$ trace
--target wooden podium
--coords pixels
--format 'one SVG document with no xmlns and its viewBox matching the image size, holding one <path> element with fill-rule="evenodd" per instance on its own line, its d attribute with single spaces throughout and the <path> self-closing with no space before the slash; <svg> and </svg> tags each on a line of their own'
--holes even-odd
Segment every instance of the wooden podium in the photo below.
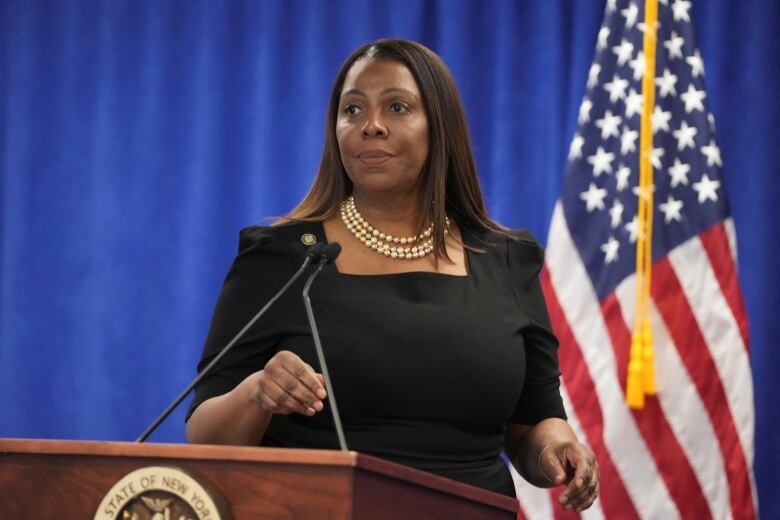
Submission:
<svg viewBox="0 0 780 520">
<path fill-rule="evenodd" d="M 149 466 L 175 467 L 185 471 L 224 502 L 227 517 L 237 520 L 252 519 L 515 519 L 517 512 L 517 501 L 511 498 L 356 452 L 280 449 L 247 447 L 109 442 L 0 439 L 0 514 L 3 518 L 24 519 L 93 519 L 103 499 L 112 487 L 130 472 Z"/>
</svg>

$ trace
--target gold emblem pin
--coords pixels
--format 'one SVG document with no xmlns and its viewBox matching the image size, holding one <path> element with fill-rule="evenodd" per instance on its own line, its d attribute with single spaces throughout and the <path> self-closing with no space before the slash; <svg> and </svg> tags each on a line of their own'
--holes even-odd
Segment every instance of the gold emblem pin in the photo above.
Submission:
<svg viewBox="0 0 780 520">
<path fill-rule="evenodd" d="M 302 243 L 307 246 L 310 246 L 316 243 L 316 237 L 314 234 L 308 233 L 304 233 L 300 238 Z"/>
</svg>

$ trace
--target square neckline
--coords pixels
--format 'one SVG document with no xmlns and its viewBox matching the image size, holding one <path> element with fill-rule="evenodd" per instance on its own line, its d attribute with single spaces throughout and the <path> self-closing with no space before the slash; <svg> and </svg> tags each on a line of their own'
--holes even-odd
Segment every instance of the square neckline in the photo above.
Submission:
<svg viewBox="0 0 780 520">
<path fill-rule="evenodd" d="M 405 276 L 418 277 L 432 276 L 435 277 L 442 277 L 467 280 L 473 277 L 472 261 L 473 261 L 467 238 L 468 233 L 460 226 L 461 240 L 465 247 L 463 248 L 464 262 L 466 266 L 466 274 L 462 275 L 442 273 L 435 271 L 423 271 L 419 270 L 413 271 L 405 271 L 393 273 L 360 274 L 356 273 L 347 273 L 340 271 L 334 260 L 333 265 L 333 272 L 341 276 L 359 278 L 380 278 Z M 318 226 L 325 243 L 330 243 L 324 227 L 324 222 L 318 221 Z"/>
</svg>

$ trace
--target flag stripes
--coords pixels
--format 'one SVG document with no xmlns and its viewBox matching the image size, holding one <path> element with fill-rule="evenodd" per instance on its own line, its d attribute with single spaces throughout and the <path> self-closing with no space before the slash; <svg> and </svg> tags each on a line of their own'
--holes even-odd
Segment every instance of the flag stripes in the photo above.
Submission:
<svg viewBox="0 0 780 520">
<path fill-rule="evenodd" d="M 729 241 L 724 224 L 718 224 L 703 233 L 699 237 L 719 285 L 721 293 L 725 298 L 732 315 L 736 321 L 742 340 L 744 348 L 749 352 L 749 340 L 747 316 L 739 287 L 736 265 L 732 256 Z"/>
<path fill-rule="evenodd" d="M 653 399 L 646 399 L 645 408 L 631 411 L 645 441 L 657 464 L 661 475 L 680 513 L 683 518 L 712 518 L 701 487 L 691 466 L 687 460 L 657 400 Z M 602 305 L 602 310 L 613 347 L 616 351 L 616 359 L 624 359 L 618 363 L 621 386 L 624 393 L 626 386 L 626 370 L 631 340 L 631 332 L 621 313 L 616 294 L 612 294 Z M 621 357 L 617 357 L 618 352 L 624 353 Z"/>
<path fill-rule="evenodd" d="M 654 265 L 653 295 L 661 315 L 670 332 L 672 341 L 693 381 L 714 426 L 718 441 L 725 463 L 725 470 L 729 476 L 729 487 L 731 508 L 735 518 L 754 518 L 747 465 L 722 380 L 717 377 L 719 373 L 715 362 L 686 298 L 681 297 L 683 289 L 669 259 L 663 258 Z"/>
<path fill-rule="evenodd" d="M 610 494 L 620 492 L 620 486 L 624 486 L 634 508 L 655 518 L 678 518 L 679 514 L 651 456 L 632 415 L 625 405 L 623 391 L 616 377 L 616 363 L 605 324 L 599 312 L 600 306 L 584 266 L 579 259 L 579 253 L 571 238 L 561 206 L 557 204 L 553 214 L 550 234 L 557 239 L 548 245 L 546 267 L 549 277 L 545 293 L 550 309 L 553 326 L 562 346 L 559 352 L 563 380 L 574 403 L 576 412 L 594 448 L 603 444 L 619 478 L 606 477 L 616 488 L 610 487 Z M 577 398 L 588 399 L 592 393 L 595 398 L 585 408 L 578 407 Z M 595 428 L 589 428 L 590 415 L 599 417 Z M 560 312 L 553 312 L 551 301 L 558 303 Z M 594 450 L 602 468 L 604 463 L 598 451 Z M 605 515 L 612 518 L 605 501 Z"/>
<path fill-rule="evenodd" d="M 694 470 L 711 512 L 722 512 L 713 516 L 727 519 L 731 519 L 728 497 L 728 484 L 723 470 L 724 464 L 714 429 L 706 409 L 698 394 L 694 385 L 682 362 L 679 353 L 672 343 L 669 333 L 656 307 L 652 305 L 651 312 L 656 349 L 656 367 L 662 367 L 658 372 L 658 403 L 674 435 L 689 464 Z M 633 318 L 635 301 L 635 277 L 629 277 L 615 290 L 622 312 L 623 320 L 627 322 Z"/>
<path fill-rule="evenodd" d="M 552 322 L 556 324 L 555 331 L 561 342 L 572 346 L 572 353 L 559 354 L 562 370 L 568 374 L 577 389 L 576 393 L 569 393 L 573 412 L 580 420 L 585 435 L 584 440 L 590 447 L 598 459 L 602 481 L 617 482 L 615 486 L 610 488 L 610 494 L 601 494 L 601 504 L 607 518 L 613 518 L 618 514 L 627 519 L 640 518 L 626 489 L 621 480 L 617 469 L 605 445 L 604 436 L 604 423 L 597 393 L 583 360 L 572 331 L 568 326 L 550 280 L 549 271 L 542 271 L 541 283 Z"/>
</svg>

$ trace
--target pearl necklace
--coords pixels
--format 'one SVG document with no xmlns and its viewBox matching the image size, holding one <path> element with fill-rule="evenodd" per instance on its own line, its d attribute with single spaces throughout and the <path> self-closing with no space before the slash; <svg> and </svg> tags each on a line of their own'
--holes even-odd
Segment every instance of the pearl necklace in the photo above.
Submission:
<svg viewBox="0 0 780 520">
<path fill-rule="evenodd" d="M 367 247 L 390 258 L 411 260 L 423 257 L 433 252 L 433 222 L 421 234 L 410 237 L 397 237 L 384 233 L 370 225 L 362 216 L 357 209 L 354 202 L 354 198 L 350 196 L 340 204 L 341 218 L 348 230 L 362 243 Z M 448 232 L 450 221 L 445 215 L 445 236 Z"/>
</svg>

